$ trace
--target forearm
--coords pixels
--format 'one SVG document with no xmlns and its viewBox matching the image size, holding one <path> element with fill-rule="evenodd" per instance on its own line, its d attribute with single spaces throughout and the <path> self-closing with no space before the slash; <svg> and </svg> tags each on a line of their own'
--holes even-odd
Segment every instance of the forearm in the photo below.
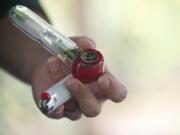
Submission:
<svg viewBox="0 0 180 135">
<path fill-rule="evenodd" d="M 13 26 L 7 16 L 1 21 L 0 22 L 0 63 L 1 67 L 2 67 L 8 71 L 13 74 L 17 77 L 26 82 L 30 83 L 31 77 L 31 73 L 34 67 L 35 66 L 40 62 L 41 62 L 48 58 L 50 54 L 48 53 L 40 46 L 34 41 L 28 37 L 23 33 Z"/>
</svg>

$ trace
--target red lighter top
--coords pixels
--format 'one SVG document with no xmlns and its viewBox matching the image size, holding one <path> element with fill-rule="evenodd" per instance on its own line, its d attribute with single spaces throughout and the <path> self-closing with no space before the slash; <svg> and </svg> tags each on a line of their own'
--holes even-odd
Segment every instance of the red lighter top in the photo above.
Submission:
<svg viewBox="0 0 180 135">
<path fill-rule="evenodd" d="M 44 100 L 49 101 L 51 98 L 49 93 L 48 92 L 45 92 L 41 93 L 41 100 Z"/>
</svg>

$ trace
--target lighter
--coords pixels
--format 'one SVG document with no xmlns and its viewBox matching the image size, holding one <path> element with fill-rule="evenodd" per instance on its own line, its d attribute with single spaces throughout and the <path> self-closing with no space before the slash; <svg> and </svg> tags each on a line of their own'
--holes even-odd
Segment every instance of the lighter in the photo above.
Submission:
<svg viewBox="0 0 180 135">
<path fill-rule="evenodd" d="M 40 43 L 39 44 L 53 55 L 55 55 L 70 68 L 71 68 L 72 73 L 48 89 L 41 93 L 40 97 L 39 106 L 40 109 L 43 113 L 48 114 L 52 113 L 56 108 L 63 104 L 71 98 L 71 95 L 67 88 L 63 85 L 65 81 L 72 76 L 79 79 L 84 83 L 90 83 L 96 81 L 100 75 L 102 75 L 104 71 L 104 59 L 101 53 L 97 50 L 91 49 L 84 50 L 80 48 L 71 40 L 58 32 L 49 24 L 25 6 L 18 5 L 11 8 L 9 12 L 9 17 L 13 24 L 22 31 L 36 41 Z"/>
</svg>

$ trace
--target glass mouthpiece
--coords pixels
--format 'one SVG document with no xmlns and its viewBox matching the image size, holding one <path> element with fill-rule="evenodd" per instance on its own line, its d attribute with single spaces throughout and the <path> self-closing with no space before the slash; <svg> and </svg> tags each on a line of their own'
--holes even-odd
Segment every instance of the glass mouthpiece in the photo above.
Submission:
<svg viewBox="0 0 180 135">
<path fill-rule="evenodd" d="M 78 54 L 77 55 L 78 46 L 72 41 L 68 38 L 64 36 L 58 32 L 49 24 L 44 20 L 37 15 L 29 9 L 27 7 L 19 5 L 16 5 L 10 9 L 9 14 L 10 19 L 13 23 L 15 26 L 28 35 L 33 39 L 37 41 L 48 51 L 52 54 L 54 55 L 58 55 L 63 61 L 66 61 L 72 63 Z"/>
</svg>

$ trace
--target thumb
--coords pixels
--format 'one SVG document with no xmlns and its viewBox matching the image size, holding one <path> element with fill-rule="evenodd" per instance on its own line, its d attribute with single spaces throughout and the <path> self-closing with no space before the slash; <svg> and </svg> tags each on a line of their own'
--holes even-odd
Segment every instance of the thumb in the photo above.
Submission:
<svg viewBox="0 0 180 135">
<path fill-rule="evenodd" d="M 57 56 L 51 56 L 53 57 L 48 58 L 47 62 L 47 66 L 49 74 L 50 77 L 53 83 L 55 83 L 65 77 L 65 72 L 63 64 L 58 58 Z"/>
</svg>

